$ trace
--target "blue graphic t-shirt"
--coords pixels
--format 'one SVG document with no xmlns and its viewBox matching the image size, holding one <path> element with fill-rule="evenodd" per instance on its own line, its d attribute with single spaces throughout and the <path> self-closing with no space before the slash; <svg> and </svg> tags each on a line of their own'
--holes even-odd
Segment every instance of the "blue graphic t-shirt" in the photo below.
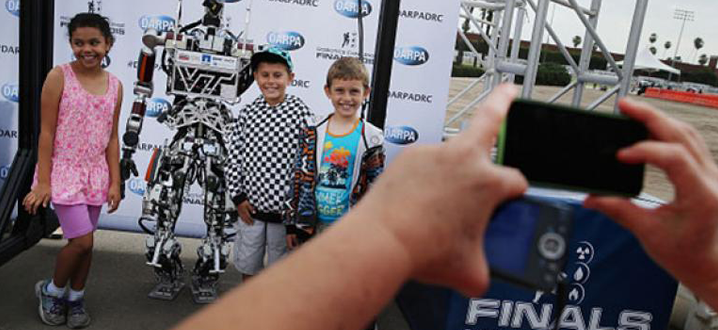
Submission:
<svg viewBox="0 0 718 330">
<path fill-rule="evenodd" d="M 358 120 L 356 126 L 350 133 L 341 136 L 333 135 L 328 132 L 326 133 L 321 163 L 319 170 L 318 182 L 315 192 L 317 204 L 319 220 L 326 223 L 331 223 L 335 221 L 348 211 L 349 207 L 349 200 L 351 191 L 353 168 L 354 170 L 357 147 L 361 136 L 362 123 Z"/>
</svg>

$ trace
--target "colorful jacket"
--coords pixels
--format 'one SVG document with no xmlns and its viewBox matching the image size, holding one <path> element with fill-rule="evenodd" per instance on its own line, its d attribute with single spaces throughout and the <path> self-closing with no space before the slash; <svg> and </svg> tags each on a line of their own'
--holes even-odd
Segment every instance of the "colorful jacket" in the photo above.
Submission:
<svg viewBox="0 0 718 330">
<path fill-rule="evenodd" d="M 318 169 L 321 165 L 321 157 L 316 157 L 323 154 L 324 141 L 328 126 L 329 116 L 315 125 L 310 125 L 300 133 L 300 153 L 295 162 L 293 180 L 287 198 L 287 209 L 284 222 L 288 230 L 291 234 L 294 227 L 306 228 L 315 226 L 318 220 L 315 190 L 318 179 Z M 363 122 L 362 129 L 362 134 L 356 154 L 360 160 L 354 168 L 352 175 L 352 184 L 350 198 L 350 207 L 354 206 L 365 193 L 373 182 L 383 171 L 385 158 L 383 146 L 383 134 L 380 129 L 367 122 Z"/>
</svg>

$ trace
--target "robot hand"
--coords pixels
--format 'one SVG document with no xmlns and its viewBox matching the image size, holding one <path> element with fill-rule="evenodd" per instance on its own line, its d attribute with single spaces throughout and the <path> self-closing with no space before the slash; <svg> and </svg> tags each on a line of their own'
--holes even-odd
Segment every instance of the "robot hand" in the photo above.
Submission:
<svg viewBox="0 0 718 330">
<path fill-rule="evenodd" d="M 131 158 L 127 157 L 123 157 L 120 161 L 121 187 L 120 185 L 121 193 L 121 198 L 124 199 L 125 195 L 125 182 L 130 178 L 130 174 L 136 177 L 138 176 L 138 171 L 135 162 Z"/>
</svg>

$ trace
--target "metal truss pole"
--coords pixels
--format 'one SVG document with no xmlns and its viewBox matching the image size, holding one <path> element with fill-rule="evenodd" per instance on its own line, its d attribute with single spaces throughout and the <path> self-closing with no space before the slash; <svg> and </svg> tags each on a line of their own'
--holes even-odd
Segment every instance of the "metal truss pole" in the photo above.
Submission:
<svg viewBox="0 0 718 330">
<path fill-rule="evenodd" d="M 636 0 L 636 4 L 630 33 L 625 55 L 623 67 L 623 78 L 621 81 L 620 87 L 614 108 L 614 112 L 618 112 L 618 102 L 620 98 L 625 97 L 628 93 L 630 86 L 634 68 L 636 56 L 640 42 L 640 38 L 647 10 L 648 0 Z"/>
<path fill-rule="evenodd" d="M 521 94 L 522 98 L 530 99 L 535 85 L 538 69 L 543 37 L 550 0 L 539 0 L 536 13 L 528 59 L 528 64 L 524 78 L 523 89 Z"/>
<path fill-rule="evenodd" d="M 484 91 L 489 91 L 493 89 L 493 85 L 495 80 L 501 80 L 501 74 L 496 70 L 497 64 L 497 57 L 499 56 L 500 52 L 497 46 L 497 41 L 498 41 L 502 11 L 503 9 L 493 9 L 492 19 L 490 25 L 492 28 L 490 38 L 491 42 L 489 43 L 495 46 L 494 47 L 490 47 L 486 62 L 489 68 L 492 69 L 486 71 L 491 75 L 489 80 L 484 85 Z"/>
<path fill-rule="evenodd" d="M 507 58 L 508 49 L 511 37 L 511 30 L 516 0 L 507 0 L 503 13 L 503 17 L 500 32 L 500 37 L 497 58 L 498 62 L 504 62 Z M 503 72 L 497 70 L 497 71 L 492 80 L 492 88 L 496 87 L 503 81 Z"/>
<path fill-rule="evenodd" d="M 521 40 L 523 25 L 523 20 L 526 14 L 525 4 L 522 3 L 518 8 L 516 15 L 516 21 L 511 49 L 510 59 L 512 63 L 515 63 L 519 56 L 520 48 L 521 44 Z M 515 74 L 510 72 L 508 79 L 509 83 L 514 83 L 515 79 Z"/>
<path fill-rule="evenodd" d="M 584 42 L 579 63 L 579 72 L 577 72 L 576 77 L 578 80 L 574 93 L 572 103 L 573 107 L 579 107 L 581 103 L 585 86 L 585 83 L 581 81 L 581 75 L 588 70 L 593 51 L 594 43 L 593 35 L 587 30 L 584 37 Z M 588 19 L 590 26 L 595 29 L 597 26 L 599 17 L 598 16 L 601 6 L 601 0 L 592 0 L 591 11 L 595 14 Z"/>
</svg>

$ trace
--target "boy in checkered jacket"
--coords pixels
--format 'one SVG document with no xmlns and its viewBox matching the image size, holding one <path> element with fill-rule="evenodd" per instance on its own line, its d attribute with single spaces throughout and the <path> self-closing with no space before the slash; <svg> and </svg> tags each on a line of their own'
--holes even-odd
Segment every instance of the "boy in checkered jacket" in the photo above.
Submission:
<svg viewBox="0 0 718 330">
<path fill-rule="evenodd" d="M 325 92 L 334 107 L 334 112 L 320 122 L 309 126 L 301 134 L 300 153 L 294 168 L 294 177 L 288 199 L 289 209 L 285 222 L 287 226 L 287 243 L 290 250 L 294 248 L 316 232 L 321 232 L 345 214 L 366 192 L 370 185 L 383 170 L 384 164 L 383 134 L 381 130 L 361 118 L 359 109 L 370 93 L 368 73 L 361 61 L 355 58 L 346 57 L 335 61 L 328 71 Z"/>
<path fill-rule="evenodd" d="M 264 266 L 264 256 L 266 251 L 269 265 L 278 260 L 286 251 L 286 232 L 282 220 L 283 202 L 290 183 L 292 166 L 297 154 L 300 133 L 313 116 L 310 110 L 300 98 L 284 93 L 294 78 L 292 62 L 288 52 L 274 48 L 269 48 L 252 56 L 251 63 L 255 80 L 262 94 L 252 103 L 242 108 L 237 119 L 232 126 L 228 141 L 229 155 L 225 176 L 230 195 L 237 208 L 240 218 L 234 249 L 234 263 L 245 279 L 257 274 Z"/>
</svg>

